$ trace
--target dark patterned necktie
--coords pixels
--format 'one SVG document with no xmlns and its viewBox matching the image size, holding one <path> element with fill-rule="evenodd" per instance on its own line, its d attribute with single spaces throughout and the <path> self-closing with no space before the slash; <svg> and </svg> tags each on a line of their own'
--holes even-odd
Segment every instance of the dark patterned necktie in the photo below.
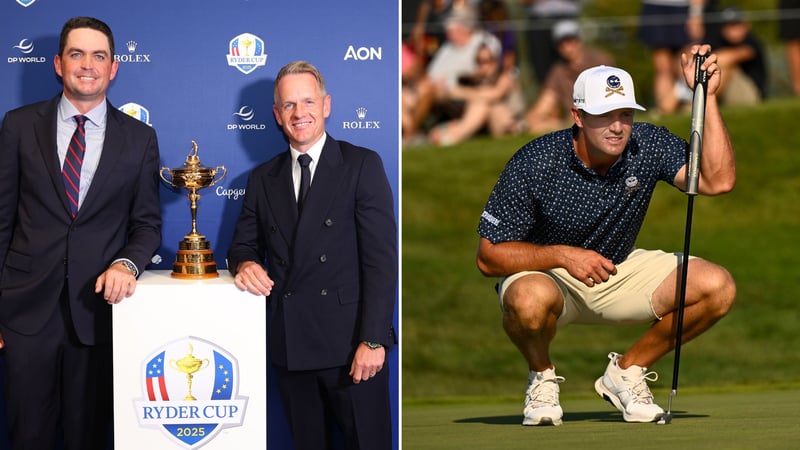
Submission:
<svg viewBox="0 0 800 450">
<path fill-rule="evenodd" d="M 88 118 L 82 115 L 73 116 L 77 123 L 77 127 L 69 143 L 62 170 L 66 193 L 70 204 L 72 218 L 75 218 L 78 210 L 80 187 L 80 175 L 86 146 L 85 135 L 85 123 Z"/>
<path fill-rule="evenodd" d="M 299 192 L 297 200 L 298 208 L 298 212 L 302 210 L 304 200 L 309 189 L 311 176 L 309 167 L 312 159 L 309 155 L 305 154 L 299 155 L 297 160 L 301 167 L 301 178 Z"/>
</svg>

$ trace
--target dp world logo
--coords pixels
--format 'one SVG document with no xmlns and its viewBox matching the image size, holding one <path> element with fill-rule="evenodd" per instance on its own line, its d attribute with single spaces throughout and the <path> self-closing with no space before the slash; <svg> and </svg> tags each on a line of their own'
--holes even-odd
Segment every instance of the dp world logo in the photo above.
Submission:
<svg viewBox="0 0 800 450">
<path fill-rule="evenodd" d="M 230 41 L 229 46 L 229 53 L 227 57 L 228 64 L 235 67 L 244 74 L 248 74 L 252 72 L 260 66 L 264 66 L 266 62 L 267 56 L 264 52 L 264 41 L 253 34 L 245 33 L 237 36 Z"/>
<path fill-rule="evenodd" d="M 142 385 L 143 399 L 134 402 L 140 426 L 160 428 L 173 442 L 186 449 L 197 448 L 211 441 L 224 428 L 242 426 L 248 397 L 238 397 L 239 375 L 237 361 L 233 356 L 215 344 L 196 337 L 189 336 L 175 341 L 155 350 L 142 364 Z"/>
</svg>

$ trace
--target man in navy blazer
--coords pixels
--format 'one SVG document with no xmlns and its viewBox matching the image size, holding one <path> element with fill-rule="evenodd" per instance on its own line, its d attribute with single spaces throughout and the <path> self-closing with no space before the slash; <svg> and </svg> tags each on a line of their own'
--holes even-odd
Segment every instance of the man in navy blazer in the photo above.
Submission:
<svg viewBox="0 0 800 450">
<path fill-rule="evenodd" d="M 288 140 L 290 148 L 252 171 L 228 256 L 228 266 L 237 287 L 257 295 L 266 295 L 270 303 L 269 352 L 278 374 L 278 382 L 296 448 L 314 450 L 333 448 L 330 426 L 335 419 L 348 449 L 391 449 L 391 412 L 386 354 L 397 342 L 392 320 L 397 286 L 397 233 L 392 192 L 378 153 L 334 139 L 325 132 L 325 119 L 329 116 L 331 100 L 319 71 L 309 63 L 300 61 L 283 66 L 276 79 L 274 113 Z M 309 168 L 310 186 L 305 197 L 301 164 L 305 154 L 311 157 Z"/>
<path fill-rule="evenodd" d="M 0 336 L 4 357 L 4 395 L 13 449 L 54 449 L 59 432 L 64 435 L 61 448 L 75 450 L 104 449 L 112 415 L 111 362 L 111 306 L 134 293 L 136 279 L 160 244 L 161 226 L 158 184 L 159 151 L 155 132 L 148 126 L 114 108 L 106 98 L 106 91 L 119 66 L 114 60 L 113 36 L 108 26 L 98 19 L 79 17 L 68 20 L 62 30 L 58 53 L 54 60 L 55 70 L 63 82 L 63 93 L 48 101 L 27 105 L 7 113 L 0 129 Z M 77 199 L 67 194 L 62 171 L 67 152 L 78 143 L 86 148 L 80 172 L 80 193 Z M 84 140 L 74 137 L 78 115 L 86 118 Z M 77 212 L 71 213 L 70 200 L 75 200 Z"/>
</svg>

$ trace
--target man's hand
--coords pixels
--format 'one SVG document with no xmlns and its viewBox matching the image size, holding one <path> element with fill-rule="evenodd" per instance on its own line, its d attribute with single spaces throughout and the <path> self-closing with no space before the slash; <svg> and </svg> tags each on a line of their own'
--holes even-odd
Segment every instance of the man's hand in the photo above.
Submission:
<svg viewBox="0 0 800 450">
<path fill-rule="evenodd" d="M 567 252 L 563 255 L 564 261 L 564 267 L 572 277 L 582 282 L 589 287 L 608 281 L 611 275 L 615 275 L 617 270 L 613 262 L 594 251 L 575 247 L 568 247 Z"/>
<path fill-rule="evenodd" d="M 378 372 L 382 370 L 385 360 L 386 350 L 383 346 L 373 349 L 370 348 L 363 342 L 358 345 L 351 367 L 349 374 L 353 379 L 353 383 L 357 384 L 362 381 L 366 381 L 375 376 Z"/>
<path fill-rule="evenodd" d="M 253 261 L 246 261 L 239 264 L 234 280 L 236 287 L 243 291 L 247 291 L 254 295 L 269 296 L 274 285 L 274 281 L 269 277 L 265 269 L 259 264 Z"/>
<path fill-rule="evenodd" d="M 129 297 L 134 293 L 136 285 L 136 279 L 133 273 L 126 268 L 121 262 L 113 264 L 97 278 L 95 286 L 95 293 L 103 292 L 103 296 L 107 303 L 112 305 L 121 302 L 124 298 Z"/>
<path fill-rule="evenodd" d="M 681 63 L 686 83 L 690 90 L 694 90 L 695 80 L 695 55 L 705 55 L 706 59 L 700 68 L 706 71 L 708 79 L 707 93 L 711 95 L 715 94 L 719 88 L 721 80 L 721 70 L 718 61 L 718 55 L 711 52 L 711 46 L 707 44 L 695 45 L 690 48 L 688 53 L 681 53 Z"/>
</svg>

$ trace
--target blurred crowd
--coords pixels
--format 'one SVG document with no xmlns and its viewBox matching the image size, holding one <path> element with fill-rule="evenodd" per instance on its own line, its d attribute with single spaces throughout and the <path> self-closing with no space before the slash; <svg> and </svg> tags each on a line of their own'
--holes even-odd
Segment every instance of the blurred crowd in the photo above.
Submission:
<svg viewBox="0 0 800 450">
<path fill-rule="evenodd" d="M 615 65 L 615 56 L 591 44 L 582 28 L 582 7 L 588 0 L 403 0 L 404 28 L 402 47 L 402 132 L 404 148 L 426 144 L 446 146 L 461 142 L 477 134 L 500 136 L 523 133 L 540 134 L 570 126 L 569 114 L 574 82 L 580 72 L 595 65 Z M 746 12 L 735 6 L 720 7 L 717 0 L 641 0 L 636 38 L 650 51 L 653 72 L 651 113 L 665 115 L 690 108 L 692 94 L 679 79 L 678 55 L 686 46 L 701 41 L 711 44 L 723 69 L 723 88 L 720 99 L 723 104 L 736 105 L 757 104 L 768 95 L 768 62 L 764 43 L 753 31 Z M 778 0 L 783 13 L 778 25 L 778 35 L 785 47 L 787 64 L 794 94 L 800 96 L 800 16 L 800 0 Z M 530 76 L 522 78 L 519 68 L 523 57 L 530 67 Z M 525 16 L 512 18 L 509 9 L 512 5 Z M 534 92 L 533 99 L 527 100 L 525 92 Z"/>
</svg>

